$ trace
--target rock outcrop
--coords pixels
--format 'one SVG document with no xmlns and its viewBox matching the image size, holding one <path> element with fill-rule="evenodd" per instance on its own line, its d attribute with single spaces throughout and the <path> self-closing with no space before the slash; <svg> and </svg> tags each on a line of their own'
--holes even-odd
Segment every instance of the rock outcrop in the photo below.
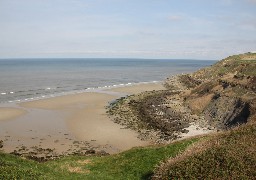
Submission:
<svg viewBox="0 0 256 180">
<path fill-rule="evenodd" d="M 194 113 L 203 115 L 208 123 L 212 126 L 214 126 L 219 129 L 227 129 L 250 121 L 251 117 L 254 117 L 256 108 L 255 104 L 256 100 L 256 54 L 249 53 L 245 54 L 232 56 L 220 61 L 211 67 L 205 68 L 189 75 L 184 75 L 180 77 L 181 82 L 188 88 L 191 90 L 191 93 L 187 94 L 185 104 L 188 104 Z M 187 80 L 195 79 L 191 82 L 198 82 L 192 89 L 190 84 L 187 85 Z"/>
<path fill-rule="evenodd" d="M 210 67 L 205 68 L 191 74 L 184 74 L 167 78 L 164 84 L 167 90 L 163 91 L 157 91 L 147 92 L 122 98 L 109 106 L 109 113 L 115 122 L 139 132 L 141 139 L 150 139 L 156 142 L 170 141 L 179 138 L 181 134 L 188 132 L 187 127 L 191 124 L 195 124 L 199 127 L 212 130 L 224 130 L 229 129 L 244 123 L 250 122 L 256 115 L 256 54 L 249 53 L 245 54 L 232 56 L 218 62 Z"/>
</svg>

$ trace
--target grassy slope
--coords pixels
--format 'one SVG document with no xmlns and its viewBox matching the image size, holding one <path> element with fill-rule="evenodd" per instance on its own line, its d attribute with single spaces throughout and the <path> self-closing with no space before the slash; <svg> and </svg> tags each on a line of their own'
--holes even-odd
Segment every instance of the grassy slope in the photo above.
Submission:
<svg viewBox="0 0 256 180">
<path fill-rule="evenodd" d="M 187 158 L 174 163 L 170 162 L 157 170 L 157 179 L 252 179 L 256 178 L 256 149 L 255 151 L 256 143 L 256 126 L 252 124 L 253 125 L 245 125 L 233 130 L 220 134 L 216 135 L 210 142 L 206 150 L 200 153 L 195 154 Z"/>
<path fill-rule="evenodd" d="M 44 163 L 39 163 L 10 155 L 1 153 L 0 156 L 0 179 L 147 179 L 153 172 L 154 167 L 161 161 L 175 156 L 182 151 L 183 151 L 191 144 L 198 139 L 192 139 L 174 143 L 167 146 L 156 147 L 136 148 L 130 150 L 119 154 L 102 157 L 89 157 L 73 156 L 67 157 L 57 160 Z"/>
<path fill-rule="evenodd" d="M 154 175 L 155 179 L 256 179 L 256 133 L 255 100 L 256 54 L 248 53 L 246 54 L 231 56 L 219 62 L 212 66 L 193 73 L 192 78 L 200 80 L 208 80 L 197 86 L 192 86 L 192 92 L 188 98 L 193 99 L 192 100 L 208 94 L 217 92 L 224 96 L 240 98 L 246 101 L 250 104 L 250 111 L 251 115 L 249 123 L 241 126 L 229 131 L 221 133 L 213 137 L 207 146 L 205 146 L 203 151 L 193 153 L 186 158 L 182 158 L 178 161 L 172 158 L 166 163 L 156 169 Z M 222 89 L 218 92 L 215 87 L 218 86 L 218 79 L 224 80 L 235 84 L 235 86 L 224 89 Z M 230 76 L 228 74 L 235 74 L 239 78 L 234 78 L 234 75 Z M 226 111 L 229 109 L 226 106 Z M 203 89 L 209 89 L 206 91 Z"/>
<path fill-rule="evenodd" d="M 255 76 L 256 74 L 256 53 L 248 53 L 244 54 L 231 56 L 220 61 L 210 67 L 205 68 L 195 72 L 192 76 L 197 77 L 204 79 L 212 79 L 219 78 L 220 75 L 224 75 L 228 73 L 233 73 L 242 74 L 246 76 Z"/>
</svg>

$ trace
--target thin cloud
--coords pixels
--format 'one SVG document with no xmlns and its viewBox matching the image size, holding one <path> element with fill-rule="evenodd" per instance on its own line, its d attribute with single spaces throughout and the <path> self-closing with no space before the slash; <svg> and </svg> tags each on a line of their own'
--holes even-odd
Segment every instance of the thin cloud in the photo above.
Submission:
<svg viewBox="0 0 256 180">
<path fill-rule="evenodd" d="M 251 3 L 256 4 L 256 0 L 246 0 Z"/>
<path fill-rule="evenodd" d="M 224 57 L 229 54 L 242 50 L 248 51 L 256 49 L 256 39 L 255 35 L 256 25 L 255 12 L 253 8 L 256 4 L 256 0 L 232 0 L 204 1 L 200 0 L 188 1 L 138 1 L 108 0 L 110 1 L 98 0 L 94 1 L 88 0 L 40 0 L 36 1 L 30 0 L 0 0 L 0 57 L 103 57 L 155 57 L 164 58 L 169 57 L 176 58 L 205 58 L 203 57 L 215 58 Z M 241 41 L 228 41 L 236 39 Z M 246 40 L 252 40 L 248 43 Z"/>
<path fill-rule="evenodd" d="M 168 19 L 171 21 L 179 21 L 183 20 L 183 17 L 179 15 L 170 15 L 172 16 L 168 16 Z"/>
</svg>

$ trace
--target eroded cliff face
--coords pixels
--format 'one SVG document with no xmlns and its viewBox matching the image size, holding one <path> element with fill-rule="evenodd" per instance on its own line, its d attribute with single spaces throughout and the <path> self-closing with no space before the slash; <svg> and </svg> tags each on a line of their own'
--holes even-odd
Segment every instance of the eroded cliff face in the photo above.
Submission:
<svg viewBox="0 0 256 180">
<path fill-rule="evenodd" d="M 113 121 L 136 131 L 140 134 L 140 138 L 144 140 L 151 140 L 157 143 L 169 142 L 181 137 L 190 131 L 188 127 L 195 126 L 196 130 L 211 131 L 228 129 L 246 123 L 255 123 L 256 115 L 256 54 L 245 54 L 241 55 L 229 57 L 209 67 L 198 71 L 192 74 L 174 76 L 167 78 L 164 84 L 167 90 L 145 92 L 129 96 L 118 100 L 109 106 L 108 114 L 113 118 Z"/>
<path fill-rule="evenodd" d="M 204 116 L 209 125 L 216 127 L 218 129 L 227 129 L 250 121 L 256 114 L 256 54 L 248 53 L 246 54 L 231 56 L 221 61 L 210 67 L 198 71 L 192 74 L 178 76 L 180 81 L 187 89 L 185 92 L 181 93 L 181 95 L 184 99 L 184 103 L 191 109 L 193 113 Z"/>
<path fill-rule="evenodd" d="M 219 99 L 214 100 L 210 103 L 207 106 L 204 110 L 203 113 L 206 119 L 210 125 L 214 126 L 219 129 L 223 129 L 233 127 L 240 124 L 246 123 L 250 114 L 249 105 L 248 103 L 244 102 L 239 99 L 235 98 L 223 97 L 217 98 Z"/>
</svg>

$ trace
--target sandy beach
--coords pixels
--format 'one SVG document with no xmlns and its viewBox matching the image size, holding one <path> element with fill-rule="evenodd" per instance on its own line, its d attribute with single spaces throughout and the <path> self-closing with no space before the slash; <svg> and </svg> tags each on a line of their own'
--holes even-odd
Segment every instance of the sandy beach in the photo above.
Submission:
<svg viewBox="0 0 256 180">
<path fill-rule="evenodd" d="M 0 117 L 0 121 L 5 120 L 9 120 L 14 119 L 23 115 L 27 113 L 26 111 L 18 108 L 0 108 L 0 112 L 1 116 Z"/>
<path fill-rule="evenodd" d="M 121 87 L 98 91 L 100 92 L 88 92 L 62 96 L 20 103 L 13 108 L 0 108 L 1 116 L 1 129 L 0 134 L 4 141 L 4 150 L 10 152 L 16 149 L 24 146 L 28 148 L 35 146 L 54 149 L 59 153 L 71 152 L 79 149 L 92 149 L 103 150 L 109 153 L 115 153 L 129 149 L 138 146 L 144 146 L 151 143 L 137 138 L 138 134 L 115 123 L 107 116 L 105 107 L 112 101 L 126 94 L 130 94 L 139 93 L 145 91 L 159 90 L 165 88 L 159 83 L 149 83 L 147 84 L 139 84 L 132 86 Z"/>
</svg>

